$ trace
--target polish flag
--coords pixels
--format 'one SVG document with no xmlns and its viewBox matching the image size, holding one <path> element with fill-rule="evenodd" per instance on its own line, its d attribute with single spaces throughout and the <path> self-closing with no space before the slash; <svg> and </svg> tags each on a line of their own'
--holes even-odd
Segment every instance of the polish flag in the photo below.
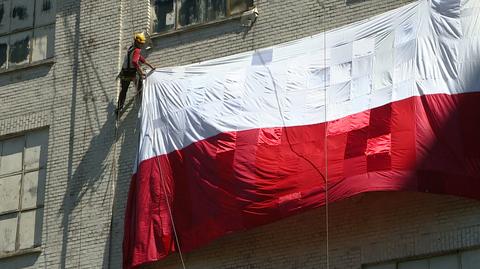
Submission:
<svg viewBox="0 0 480 269">
<path fill-rule="evenodd" d="M 129 268 L 159 260 L 176 251 L 189 252 L 223 235 L 269 223 L 325 204 L 328 190 L 328 202 L 333 202 L 361 193 L 373 191 L 413 191 L 455 195 L 480 199 L 480 37 L 480 2 L 472 0 L 419 1 L 370 19 L 324 33 L 267 48 L 186 66 L 158 70 L 146 80 L 139 116 L 139 140 L 136 167 L 131 183 L 125 219 L 124 252 L 124 267 Z"/>
</svg>

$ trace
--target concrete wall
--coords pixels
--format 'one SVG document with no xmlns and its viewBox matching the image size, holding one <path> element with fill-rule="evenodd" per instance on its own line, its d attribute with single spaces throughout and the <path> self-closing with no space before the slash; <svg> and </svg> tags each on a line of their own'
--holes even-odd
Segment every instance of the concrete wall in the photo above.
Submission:
<svg viewBox="0 0 480 269">
<path fill-rule="evenodd" d="M 40 127 L 49 127 L 47 176 L 41 252 L 0 259 L 0 268 L 120 268 L 125 204 L 135 153 L 137 132 L 135 128 L 138 100 L 133 98 L 134 90 L 130 89 L 126 111 L 116 126 L 113 112 L 118 88 L 115 78 L 119 70 L 123 54 L 131 41 L 133 32 L 148 28 L 148 0 L 57 0 L 55 52 L 55 62 L 9 72 L 0 73 L 0 138 Z M 461 248 L 480 246 L 480 202 L 446 196 L 400 193 L 374 193 L 360 196 L 331 205 L 329 222 L 330 268 L 360 268 L 361 264 L 453 250 Z M 256 0 L 260 15 L 254 26 L 248 30 L 239 26 L 238 20 L 232 20 L 202 28 L 154 38 L 149 60 L 158 66 L 171 66 L 196 62 L 268 46 L 307 36 L 375 15 L 400 6 L 411 1 L 391 0 L 370 0 L 347 6 L 343 0 L 287 0 Z M 225 237 L 203 248 L 186 255 L 187 268 L 323 268 L 326 260 L 325 209 L 319 209 L 252 230 Z M 177 254 L 157 264 L 154 268 L 180 268 Z"/>
</svg>

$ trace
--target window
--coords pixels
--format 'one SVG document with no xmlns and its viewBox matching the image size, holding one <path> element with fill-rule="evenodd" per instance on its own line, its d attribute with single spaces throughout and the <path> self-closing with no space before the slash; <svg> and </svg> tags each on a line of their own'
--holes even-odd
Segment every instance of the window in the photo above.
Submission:
<svg viewBox="0 0 480 269">
<path fill-rule="evenodd" d="M 151 0 L 151 23 L 153 32 L 164 32 L 170 30 L 177 30 L 189 26 L 213 21 L 239 14 L 244 11 L 253 6 L 253 0 Z"/>
<path fill-rule="evenodd" d="M 346 0 L 346 4 L 349 5 L 358 3 L 367 1 L 365 0 Z"/>
<path fill-rule="evenodd" d="M 477 269 L 480 263 L 480 250 L 468 250 L 464 251 L 460 251 L 454 254 L 432 257 L 421 259 L 406 261 L 396 262 L 392 262 L 381 264 L 364 266 L 363 269 Z"/>
<path fill-rule="evenodd" d="M 0 70 L 26 65 L 53 57 L 54 43 L 55 0 L 0 0 Z"/>
<path fill-rule="evenodd" d="M 40 246 L 41 242 L 41 229 L 43 217 L 43 211 L 44 189 L 46 177 L 46 167 L 48 134 L 48 130 L 44 129 L 36 131 L 30 132 L 24 135 L 2 140 L 0 142 L 0 256 L 26 249 L 34 248 Z"/>
</svg>

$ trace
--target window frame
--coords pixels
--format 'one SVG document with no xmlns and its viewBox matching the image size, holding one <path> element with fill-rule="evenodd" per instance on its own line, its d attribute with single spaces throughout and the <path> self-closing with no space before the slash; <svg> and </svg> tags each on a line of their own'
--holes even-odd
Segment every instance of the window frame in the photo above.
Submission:
<svg viewBox="0 0 480 269">
<path fill-rule="evenodd" d="M 20 176 L 18 200 L 16 209 L 8 210 L 0 213 L 0 219 L 4 217 L 15 218 L 16 224 L 14 250 L 12 251 L 4 251 L 0 252 L 0 259 L 32 253 L 41 252 L 42 242 L 43 219 L 45 204 L 45 197 L 47 174 L 49 128 L 39 128 L 37 129 L 33 129 L 17 134 L 0 137 L 0 163 L 3 153 L 4 143 L 9 140 L 19 138 L 23 138 L 23 144 L 21 154 L 21 170 L 2 174 L 0 174 L 0 181 L 9 177 Z M 46 132 L 45 151 L 46 160 L 42 165 L 41 160 L 41 155 L 40 155 L 38 167 L 28 168 L 25 161 L 26 157 L 27 145 L 28 136 L 36 133 L 37 132 Z M 29 247 L 21 248 L 21 222 L 22 214 L 33 212 L 37 213 L 42 210 L 40 218 L 37 214 L 35 217 L 35 224 L 32 228 L 34 231 L 34 240 L 33 245 Z M 35 206 L 23 206 L 25 181 L 25 175 L 33 172 L 38 172 L 37 184 L 37 188 L 44 187 L 37 192 L 36 202 Z M 39 241 L 35 243 L 35 237 L 39 231 Z M 39 198 L 39 193 L 43 193 L 42 198 Z M 37 225 L 40 227 L 37 232 Z M 42 170 L 44 174 L 42 178 Z M 43 183 L 39 182 L 43 179 Z"/>
<path fill-rule="evenodd" d="M 224 0 L 226 4 L 225 16 L 223 17 L 212 20 L 207 20 L 203 22 L 189 24 L 184 26 L 180 26 L 179 22 L 179 18 L 178 3 L 182 0 L 173 0 L 173 11 L 175 15 L 174 22 L 174 26 L 170 29 L 157 32 L 154 28 L 153 18 L 152 14 L 156 13 L 154 9 L 155 5 L 152 3 L 156 0 L 149 0 L 149 27 L 152 37 L 164 36 L 198 29 L 233 20 L 238 19 L 242 16 L 242 13 L 251 9 L 255 7 L 255 0 L 243 0 L 246 1 L 251 1 L 251 6 L 247 6 L 247 9 L 244 10 L 237 13 L 232 14 L 231 5 L 231 0 Z"/>
<path fill-rule="evenodd" d="M 8 27 L 8 31 L 4 33 L 0 33 L 0 38 L 7 38 L 7 45 L 5 59 L 5 67 L 0 67 L 0 73 L 4 73 L 16 70 L 53 62 L 55 58 L 55 38 L 57 7 L 55 3 L 55 0 L 51 0 L 53 4 L 53 19 L 51 22 L 37 25 L 37 19 L 36 15 L 37 11 L 37 2 L 42 0 L 34 0 L 32 6 L 33 4 L 32 21 L 33 19 L 32 26 L 23 27 L 17 28 L 19 29 L 10 30 L 11 26 L 13 8 L 12 10 L 13 0 L 9 0 L 5 2 L 11 5 L 8 8 L 9 13 L 3 15 L 9 17 Z M 29 60 L 25 63 L 11 65 L 10 61 L 11 41 L 11 37 L 21 33 L 28 33 L 32 35 L 29 41 L 29 49 L 27 59 Z M 51 56 L 40 60 L 33 61 L 34 48 L 34 44 L 36 36 L 36 29 L 45 29 L 51 27 L 53 32 L 53 37 L 52 41 L 53 51 Z"/>
</svg>

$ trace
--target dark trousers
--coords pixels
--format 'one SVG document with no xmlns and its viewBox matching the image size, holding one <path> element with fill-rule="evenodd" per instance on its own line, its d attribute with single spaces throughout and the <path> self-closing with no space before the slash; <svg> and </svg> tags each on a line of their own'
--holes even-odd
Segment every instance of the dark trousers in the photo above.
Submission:
<svg viewBox="0 0 480 269">
<path fill-rule="evenodd" d="M 119 95 L 117 107 L 117 110 L 121 110 L 123 108 L 129 86 L 132 81 L 132 79 L 130 78 L 122 78 L 121 81 L 121 91 Z M 142 89 L 143 83 L 142 79 L 138 79 L 137 88 L 137 93 L 141 91 Z"/>
</svg>

